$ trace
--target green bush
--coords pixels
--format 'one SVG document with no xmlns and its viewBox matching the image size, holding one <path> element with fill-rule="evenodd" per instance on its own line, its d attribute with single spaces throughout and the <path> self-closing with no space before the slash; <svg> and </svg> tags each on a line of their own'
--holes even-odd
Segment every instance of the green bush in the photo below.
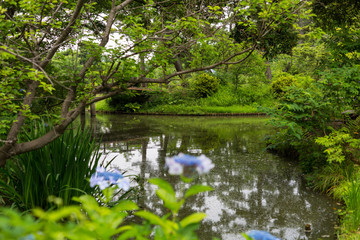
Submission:
<svg viewBox="0 0 360 240">
<path fill-rule="evenodd" d="M 205 106 L 219 106 L 223 107 L 226 106 L 230 106 L 238 104 L 238 100 L 236 95 L 232 89 L 228 86 L 221 86 L 217 92 L 210 96 L 206 98 L 201 99 L 201 104 Z"/>
<path fill-rule="evenodd" d="M 145 112 L 151 109 L 159 108 L 163 106 L 170 106 L 182 104 L 186 103 L 188 101 L 193 102 L 193 100 L 192 91 L 179 85 L 175 85 L 177 86 L 172 86 L 168 88 L 164 88 L 161 90 L 150 91 L 146 91 L 144 94 L 148 95 L 148 99 L 141 107 L 141 111 Z"/>
<path fill-rule="evenodd" d="M 136 112 L 140 107 L 143 104 L 148 100 L 149 96 L 143 93 L 144 92 L 140 93 L 136 91 L 129 91 L 122 94 L 119 94 L 114 96 L 109 99 L 108 103 L 110 107 L 116 109 L 117 111 L 128 112 Z"/>
<path fill-rule="evenodd" d="M 274 94 L 276 97 L 280 97 L 283 96 L 286 91 L 286 88 L 295 84 L 296 80 L 294 76 L 286 73 L 284 73 L 276 77 L 276 78 L 271 84 L 271 89 Z"/>
<path fill-rule="evenodd" d="M 341 163 L 346 160 L 350 160 L 358 164 L 360 157 L 360 139 L 357 139 L 352 136 L 348 128 L 343 128 L 337 131 L 333 129 L 332 133 L 323 137 L 318 137 L 315 142 L 325 147 L 327 149 L 324 151 L 327 155 L 327 161 L 330 163 L 336 162 Z"/>
<path fill-rule="evenodd" d="M 295 147 L 299 155 L 300 166 L 303 173 L 308 174 L 314 173 L 320 169 L 324 168 L 327 164 L 326 160 L 326 156 L 322 151 L 322 147 L 314 143 L 314 139 L 311 137 L 307 137 L 303 136 L 303 139 L 295 144 Z"/>
<path fill-rule="evenodd" d="M 203 74 L 198 75 L 192 79 L 192 82 L 191 87 L 197 97 L 206 97 L 211 95 L 217 91 L 219 87 L 220 83 L 219 79 L 206 73 L 201 73 Z"/>
<path fill-rule="evenodd" d="M 268 85 L 264 84 L 258 84 L 254 85 L 250 84 L 245 84 L 238 88 L 237 92 L 238 104 L 243 105 L 247 105 L 255 103 L 259 103 L 258 104 L 266 102 L 267 100 L 271 98 L 272 99 L 270 91 Z"/>
<path fill-rule="evenodd" d="M 187 199 L 195 195 L 214 190 L 209 186 L 190 183 L 200 174 L 207 173 L 213 166 L 212 161 L 200 155 L 198 166 L 202 166 L 201 170 L 195 170 L 196 166 L 181 165 L 181 173 L 177 171 L 168 173 L 174 175 L 179 175 L 182 180 L 180 188 L 175 188 L 168 182 L 159 178 L 150 178 L 148 182 L 157 187 L 156 194 L 162 201 L 167 211 L 166 216 L 159 216 L 147 210 L 140 210 L 134 202 L 127 200 L 121 200 L 111 207 L 107 204 L 114 198 L 113 193 L 118 190 L 124 190 L 123 186 L 117 185 L 119 174 L 101 171 L 92 176 L 96 189 L 106 183 L 110 184 L 102 190 L 104 198 L 95 198 L 89 195 L 84 195 L 73 198 L 77 205 L 64 206 L 58 205 L 58 209 L 53 209 L 45 211 L 39 208 L 33 209 L 31 215 L 27 213 L 23 215 L 14 209 L 0 208 L 0 239 L 22 239 L 59 240 L 98 239 L 105 240 L 116 239 L 120 240 L 131 239 L 154 239 L 158 240 L 179 239 L 198 239 L 196 231 L 207 214 L 196 212 L 181 218 L 179 212 Z M 133 214 L 144 221 L 140 224 L 124 225 L 124 218 L 128 216 L 129 211 L 137 211 Z M 169 169 L 177 169 L 175 160 L 170 158 L 166 160 Z M 188 172 L 184 170 L 185 167 L 193 169 Z M 175 193 L 175 189 L 181 189 L 179 194 Z M 190 158 L 186 155 L 183 159 Z M 100 172 L 102 177 L 97 177 Z"/>
</svg>

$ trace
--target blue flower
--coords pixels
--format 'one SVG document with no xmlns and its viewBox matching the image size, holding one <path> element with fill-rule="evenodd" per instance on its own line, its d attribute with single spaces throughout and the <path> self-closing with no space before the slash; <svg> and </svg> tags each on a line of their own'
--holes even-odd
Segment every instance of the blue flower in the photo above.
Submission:
<svg viewBox="0 0 360 240">
<path fill-rule="evenodd" d="M 214 165 L 211 160 L 204 155 L 201 155 L 197 157 L 181 153 L 177 155 L 172 157 L 168 157 L 164 160 L 166 160 L 166 166 L 169 170 L 169 173 L 173 175 L 182 175 L 180 174 L 189 175 L 184 172 L 189 173 L 190 171 L 190 178 L 192 174 L 195 170 L 198 174 L 208 173 L 214 166 Z"/>
<path fill-rule="evenodd" d="M 30 234 L 25 236 L 21 238 L 19 239 L 21 240 L 35 240 L 35 236 L 32 234 Z"/>
<path fill-rule="evenodd" d="M 276 237 L 265 231 L 253 230 L 251 230 L 247 235 L 255 240 L 281 240 L 281 239 Z"/>
<path fill-rule="evenodd" d="M 182 165 L 187 166 L 200 165 L 201 163 L 201 162 L 197 157 L 185 154 L 180 153 L 179 155 L 173 157 L 175 161 L 176 162 Z"/>
<path fill-rule="evenodd" d="M 130 187 L 130 183 L 128 179 L 124 178 L 124 177 L 119 171 L 109 172 L 104 169 L 106 168 L 101 167 L 97 167 L 97 169 L 95 173 L 91 176 L 90 181 L 90 186 L 92 187 L 99 186 L 100 189 L 103 190 L 111 185 L 117 185 L 119 189 L 123 189 L 124 191 L 128 191 Z"/>
</svg>

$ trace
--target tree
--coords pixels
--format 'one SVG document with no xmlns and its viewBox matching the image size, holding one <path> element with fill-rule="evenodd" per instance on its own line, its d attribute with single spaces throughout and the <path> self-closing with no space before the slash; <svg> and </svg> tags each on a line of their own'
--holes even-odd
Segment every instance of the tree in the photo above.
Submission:
<svg viewBox="0 0 360 240">
<path fill-rule="evenodd" d="M 78 0 L 59 1 L 47 0 L 3 0 L 0 4 L 0 73 L 1 77 L 0 128 L 1 139 L 0 156 L 0 166 L 4 166 L 8 159 L 15 155 L 41 148 L 63 134 L 69 124 L 74 121 L 83 109 L 91 104 L 123 92 L 139 83 L 168 83 L 174 77 L 193 72 L 212 69 L 223 64 L 240 64 L 256 49 L 259 40 L 263 38 L 277 26 L 297 19 L 300 8 L 307 2 L 299 0 L 257 1 L 244 0 L 240 1 L 230 0 L 219 3 L 209 0 L 205 1 L 179 0 L 164 1 L 156 0 L 122 0 L 102 1 Z M 45 117 L 55 124 L 45 135 L 27 142 L 22 142 L 20 138 L 22 132 L 31 120 Z M 189 54 L 188 61 L 197 61 L 202 57 L 201 52 L 213 50 L 215 45 L 226 46 L 215 50 L 216 60 L 206 65 L 204 61 L 199 65 L 189 64 L 188 68 L 173 72 L 168 66 L 184 53 Z M 242 20 L 242 24 L 249 26 L 248 31 L 258 36 L 239 43 L 234 42 L 227 29 L 237 23 L 238 15 Z M 55 71 L 63 63 L 60 59 L 65 50 L 73 57 L 71 71 Z M 52 98 L 55 104 L 47 110 L 53 115 L 34 111 L 40 102 Z M 163 76 L 157 79 L 149 78 L 152 72 L 162 68 Z M 146 68 L 139 64 L 139 58 L 146 63 Z M 172 19 L 164 17 L 164 13 L 173 15 Z M 256 19 L 250 15 L 256 11 Z M 231 8 L 231 13 L 223 14 Z"/>
<path fill-rule="evenodd" d="M 328 98 L 333 104 L 340 114 L 343 110 L 351 109 L 359 112 L 359 98 L 360 92 L 359 79 L 360 67 L 359 69 L 360 51 L 360 44 L 358 40 L 360 36 L 360 2 L 356 0 L 343 1 L 335 0 L 314 0 L 313 7 L 313 11 L 316 15 L 315 20 L 316 24 L 322 28 L 327 34 L 325 41 L 329 49 L 331 60 L 331 67 L 322 73 L 322 78 L 323 90 Z"/>
<path fill-rule="evenodd" d="M 325 39 L 330 49 L 335 65 L 340 67 L 358 64 L 360 57 L 360 44 L 358 40 L 360 36 L 360 2 L 356 0 L 341 1 L 337 0 L 313 0 L 312 8 L 313 12 L 316 16 L 314 17 L 315 23 L 325 31 L 328 35 Z"/>
<path fill-rule="evenodd" d="M 272 75 L 271 70 L 269 63 L 274 57 L 280 54 L 291 54 L 292 48 L 295 47 L 298 42 L 298 32 L 294 27 L 294 21 L 289 21 L 283 22 L 279 24 L 270 32 L 260 39 L 258 39 L 257 29 L 251 31 L 251 26 L 245 23 L 244 25 L 244 20 L 242 20 L 237 23 L 232 32 L 234 39 L 238 42 L 247 41 L 250 37 L 253 41 L 257 41 L 258 48 L 263 54 L 263 56 L 266 60 L 267 64 L 266 75 L 268 79 L 272 79 Z M 262 10 L 261 8 L 256 8 L 251 14 L 253 19 L 257 19 L 256 24 L 260 25 L 264 24 L 261 18 Z M 303 21 L 300 17 L 297 21 Z"/>
</svg>

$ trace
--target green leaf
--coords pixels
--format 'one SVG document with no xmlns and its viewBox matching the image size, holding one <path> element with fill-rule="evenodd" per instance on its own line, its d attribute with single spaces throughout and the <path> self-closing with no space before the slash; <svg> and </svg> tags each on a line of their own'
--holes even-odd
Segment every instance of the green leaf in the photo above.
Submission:
<svg viewBox="0 0 360 240">
<path fill-rule="evenodd" d="M 161 199 L 165 202 L 176 202 L 176 199 L 175 194 L 172 194 L 165 190 L 165 189 L 159 188 L 161 189 L 156 190 L 156 193 L 160 199 Z"/>
<path fill-rule="evenodd" d="M 242 233 L 241 235 L 247 240 L 252 240 L 252 238 L 247 235 L 248 234 Z"/>
<path fill-rule="evenodd" d="M 159 227 L 156 227 L 155 230 L 155 236 L 154 236 L 155 238 L 153 239 L 157 240 L 161 240 L 166 239 L 166 236 L 163 229 Z"/>
<path fill-rule="evenodd" d="M 33 214 L 41 219 L 45 219 L 51 222 L 55 222 L 68 217 L 72 216 L 76 216 L 78 218 L 76 219 L 81 219 L 85 218 L 85 217 L 78 206 L 69 206 L 53 211 L 48 211 L 46 212 L 40 209 L 35 209 L 33 210 Z"/>
<path fill-rule="evenodd" d="M 158 225 L 164 227 L 166 227 L 166 225 L 164 221 L 158 216 L 150 212 L 146 211 L 139 211 L 133 214 L 137 216 L 138 216 L 148 221 L 152 224 L 154 225 Z"/>
<path fill-rule="evenodd" d="M 184 197 L 185 199 L 189 197 L 197 194 L 201 192 L 212 191 L 213 189 L 213 188 L 209 186 L 199 185 L 194 185 L 190 187 L 186 192 Z"/>
<path fill-rule="evenodd" d="M 153 178 L 148 180 L 151 184 L 157 185 L 159 188 L 164 190 L 170 194 L 174 195 L 175 197 L 175 192 L 172 186 L 166 181 L 162 179 L 158 178 Z"/>
<path fill-rule="evenodd" d="M 133 202 L 129 200 L 125 200 L 121 201 L 113 208 L 119 211 L 126 211 L 135 210 L 139 209 L 137 205 Z"/>
<path fill-rule="evenodd" d="M 199 223 L 201 221 L 206 217 L 206 214 L 204 213 L 194 213 L 186 217 L 182 220 L 180 222 L 181 227 L 183 227 L 183 228 L 191 224 Z"/>
</svg>

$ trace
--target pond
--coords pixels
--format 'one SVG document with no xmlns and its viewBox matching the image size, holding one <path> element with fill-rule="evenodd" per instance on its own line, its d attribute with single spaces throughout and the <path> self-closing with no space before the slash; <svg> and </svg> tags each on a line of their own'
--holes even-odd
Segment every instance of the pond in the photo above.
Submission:
<svg viewBox="0 0 360 240">
<path fill-rule="evenodd" d="M 204 154 L 216 164 L 209 174 L 199 177 L 198 182 L 212 186 L 215 190 L 189 199 L 181 210 L 181 216 L 186 216 L 196 211 L 206 212 L 207 216 L 200 227 L 198 235 L 200 239 L 208 240 L 214 237 L 227 240 L 243 239 L 241 233 L 253 229 L 266 230 L 283 239 L 289 240 L 302 239 L 334 239 L 334 228 L 337 217 L 335 213 L 337 206 L 331 199 L 308 188 L 296 163 L 290 159 L 285 159 L 265 151 L 265 137 L 275 131 L 272 127 L 266 124 L 267 118 L 263 117 L 191 117 L 169 116 L 115 115 L 98 115 L 96 119 L 96 132 L 103 134 L 101 147 L 106 156 L 105 161 L 112 159 L 111 167 L 129 171 L 128 174 L 138 174 L 144 179 L 155 177 L 161 177 L 178 186 L 178 177 L 168 175 L 164 167 L 165 161 L 165 156 L 173 156 L 181 152 L 196 155 Z M 166 210 L 161 207 L 161 203 L 158 199 L 152 186 L 145 184 L 143 196 L 139 202 L 140 206 L 149 209 L 159 215 L 164 215 Z M 309 233 L 305 233 L 305 224 L 311 224 L 313 230 Z"/>
</svg>

